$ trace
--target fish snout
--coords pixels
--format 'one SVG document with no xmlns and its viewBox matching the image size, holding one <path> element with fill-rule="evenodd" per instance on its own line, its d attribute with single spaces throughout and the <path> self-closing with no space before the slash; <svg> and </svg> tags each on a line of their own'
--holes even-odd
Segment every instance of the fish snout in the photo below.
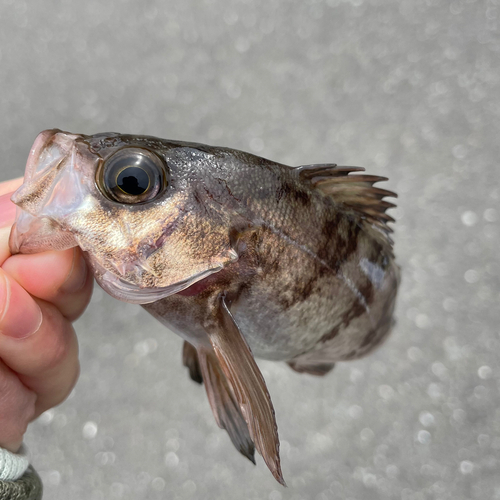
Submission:
<svg viewBox="0 0 500 500">
<path fill-rule="evenodd" d="M 73 247 L 76 243 L 71 233 L 62 230 L 58 221 L 66 205 L 80 201 L 75 175 L 67 175 L 67 165 L 74 163 L 75 141 L 80 136 L 63 132 L 57 129 L 42 131 L 37 137 L 31 149 L 27 162 L 23 184 L 13 195 L 11 199 L 18 207 L 15 224 L 12 229 L 9 244 L 12 253 L 33 253 L 45 251 L 51 249 L 63 249 Z"/>
<path fill-rule="evenodd" d="M 35 215 L 39 212 L 40 206 L 52 189 L 54 181 L 64 159 L 71 155 L 75 145 L 75 141 L 79 136 L 63 132 L 58 129 L 44 130 L 37 136 L 29 154 L 25 170 L 24 181 L 20 188 L 13 195 L 11 200 L 22 209 Z"/>
</svg>

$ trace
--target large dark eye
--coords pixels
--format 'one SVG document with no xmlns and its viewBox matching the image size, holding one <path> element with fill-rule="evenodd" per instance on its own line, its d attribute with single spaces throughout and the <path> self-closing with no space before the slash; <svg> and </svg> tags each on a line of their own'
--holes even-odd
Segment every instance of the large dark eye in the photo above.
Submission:
<svg viewBox="0 0 500 500">
<path fill-rule="evenodd" d="M 164 189 L 167 185 L 167 174 L 165 165 L 158 157 L 149 151 L 130 148 L 126 148 L 119 151 L 106 160 L 104 164 L 100 167 L 97 176 L 97 183 L 100 190 L 109 198 L 120 203 L 133 204 L 148 202 L 156 198 Z"/>
</svg>

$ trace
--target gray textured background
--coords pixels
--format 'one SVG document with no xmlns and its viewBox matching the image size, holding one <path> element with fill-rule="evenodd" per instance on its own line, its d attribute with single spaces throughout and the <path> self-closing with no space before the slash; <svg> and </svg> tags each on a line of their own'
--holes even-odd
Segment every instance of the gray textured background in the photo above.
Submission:
<svg viewBox="0 0 500 500">
<path fill-rule="evenodd" d="M 260 459 L 256 468 L 234 451 L 228 438 L 214 423 L 203 389 L 190 381 L 181 363 L 181 342 L 138 307 L 119 303 L 97 290 L 88 311 L 76 325 L 81 344 L 82 379 L 68 401 L 43 415 L 28 431 L 27 441 L 46 486 L 46 499 L 315 499 L 369 500 L 378 499 L 500 499 L 500 263 L 499 81 L 500 77 L 499 1 L 286 0 L 73 1 L 0 0 L 0 181 L 21 175 L 33 139 L 41 129 L 56 127 L 76 132 L 120 131 L 217 144 L 247 150 L 290 165 L 327 161 L 365 166 L 370 173 L 391 177 L 385 187 L 398 191 L 396 252 L 404 273 L 394 334 L 381 350 L 364 360 L 341 364 L 325 380 L 299 375 L 281 364 L 260 363 L 274 401 L 282 442 L 283 469 L 289 489 L 277 485 Z"/>
</svg>

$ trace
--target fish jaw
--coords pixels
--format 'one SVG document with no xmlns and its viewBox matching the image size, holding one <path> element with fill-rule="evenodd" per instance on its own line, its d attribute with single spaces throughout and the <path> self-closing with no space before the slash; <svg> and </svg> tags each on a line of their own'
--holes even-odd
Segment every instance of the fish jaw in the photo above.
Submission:
<svg viewBox="0 0 500 500">
<path fill-rule="evenodd" d="M 60 227 L 48 218 L 39 218 L 31 215 L 18 209 L 18 214 L 15 222 L 11 230 L 9 241 L 10 251 L 12 255 L 20 253 L 26 254 L 30 254 L 53 250 L 65 250 L 77 246 L 77 242 L 72 234 L 66 231 L 60 229 Z"/>
<path fill-rule="evenodd" d="M 213 274 L 221 271 L 222 267 L 221 265 L 200 272 L 188 278 L 163 287 L 143 287 L 127 281 L 103 268 L 96 260 L 88 259 L 89 264 L 93 272 L 95 279 L 101 288 L 115 298 L 124 302 L 143 305 L 155 302 L 182 291 L 205 279 Z"/>
<path fill-rule="evenodd" d="M 65 229 L 61 223 L 64 214 L 70 213 L 81 201 L 83 194 L 75 174 L 76 141 L 80 136 L 63 132 L 57 129 L 42 131 L 36 139 L 28 157 L 23 185 L 13 194 L 11 200 L 18 206 L 16 220 L 12 229 L 9 242 L 11 253 L 37 253 L 49 250 L 62 250 L 74 247 L 78 244 L 71 232 Z"/>
</svg>

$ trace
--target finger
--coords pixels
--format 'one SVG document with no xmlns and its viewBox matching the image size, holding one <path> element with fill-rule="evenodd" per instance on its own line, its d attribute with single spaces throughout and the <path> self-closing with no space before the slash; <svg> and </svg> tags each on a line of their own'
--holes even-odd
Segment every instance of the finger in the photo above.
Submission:
<svg viewBox="0 0 500 500">
<path fill-rule="evenodd" d="M 10 252 L 8 241 L 10 233 L 10 229 L 15 219 L 16 207 L 10 200 L 11 193 L 0 196 L 0 265 L 11 255 Z"/>
<path fill-rule="evenodd" d="M 23 177 L 20 177 L 15 179 L 6 181 L 0 183 L 0 196 L 5 194 L 7 193 L 11 193 L 18 189 L 21 185 L 23 182 Z"/>
<path fill-rule="evenodd" d="M 37 397 L 35 393 L 27 388 L 19 379 L 17 375 L 0 360 L 0 447 L 7 449 L 13 452 L 17 452 L 23 440 L 23 436 L 29 423 L 35 416 L 35 406 Z"/>
<path fill-rule="evenodd" d="M 10 199 L 14 191 L 22 184 L 23 178 L 20 178 L 0 183 L 0 236 L 5 239 L 4 234 L 10 234 L 10 226 L 14 223 L 16 211 L 16 206 L 12 203 Z M 10 254 L 8 243 L 5 247 L 3 244 L 0 248 L 0 265 Z"/>
<path fill-rule="evenodd" d="M 10 200 L 12 193 L 10 192 L 6 194 L 0 195 L 0 227 L 9 227 L 13 224 L 15 217 L 16 209 L 16 205 Z"/>
<path fill-rule="evenodd" d="M 93 281 L 81 251 L 77 247 L 63 251 L 53 251 L 27 255 L 18 254 L 7 259 L 1 267 L 32 295 L 55 305 L 67 319 L 73 321 L 81 315 L 89 303 L 92 291 Z"/>
<path fill-rule="evenodd" d="M 13 279 L 0 269 L 0 359 L 18 375 L 23 384 L 37 394 L 36 414 L 63 401 L 67 396 L 76 382 L 79 372 L 77 339 L 70 322 L 62 316 L 54 305 L 40 300 L 35 300 Z"/>
<path fill-rule="evenodd" d="M 88 304 L 92 292 L 93 282 L 92 278 L 88 276 L 88 270 L 79 249 L 73 249 L 62 252 L 46 252 L 41 254 L 27 255 L 17 255 L 9 259 L 10 254 L 8 242 L 10 227 L 0 229 L 0 265 L 4 263 L 4 268 L 24 287 L 32 294 L 57 306 L 67 319 L 74 320 L 82 314 Z M 16 208 L 10 201 L 9 195 L 0 198 L 0 217 L 12 210 L 11 218 L 5 216 L 4 220 L 12 224 Z"/>
</svg>

